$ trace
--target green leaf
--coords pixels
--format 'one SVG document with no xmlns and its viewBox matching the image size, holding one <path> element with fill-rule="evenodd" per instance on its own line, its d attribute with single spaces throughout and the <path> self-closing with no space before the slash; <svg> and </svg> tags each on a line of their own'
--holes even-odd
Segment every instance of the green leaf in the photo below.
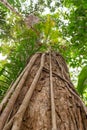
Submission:
<svg viewBox="0 0 87 130">
<path fill-rule="evenodd" d="M 77 88 L 78 92 L 82 95 L 85 90 L 87 87 L 87 65 L 84 67 L 83 68 L 80 73 L 78 77 L 78 84 Z"/>
</svg>

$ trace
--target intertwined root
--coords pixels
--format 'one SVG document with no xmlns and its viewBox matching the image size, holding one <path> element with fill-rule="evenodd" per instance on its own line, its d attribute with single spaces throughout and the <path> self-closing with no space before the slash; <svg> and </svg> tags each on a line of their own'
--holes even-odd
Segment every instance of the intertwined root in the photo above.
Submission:
<svg viewBox="0 0 87 130">
<path fill-rule="evenodd" d="M 44 110 L 44 113 L 43 111 L 43 102 L 41 106 L 41 99 L 44 102 L 47 100 L 46 104 L 47 103 L 49 103 L 46 109 L 47 110 L 49 110 L 51 108 L 49 115 L 51 115 L 51 119 L 50 117 L 47 117 L 45 118 L 51 121 L 50 122 L 48 125 L 51 127 L 49 128 L 46 126 L 48 129 L 55 130 L 60 129 L 58 128 L 59 126 L 62 127 L 64 123 L 64 122 L 62 118 L 64 118 L 62 111 L 60 115 L 59 110 L 61 106 L 62 110 L 65 106 L 66 99 L 64 100 L 62 96 L 61 98 L 62 93 L 64 93 L 64 95 L 67 99 L 67 102 L 71 103 L 70 101 L 72 101 L 72 106 L 74 102 L 75 108 L 76 106 L 78 101 L 79 103 L 79 109 L 80 107 L 83 111 L 84 112 L 85 111 L 83 102 L 81 100 L 75 91 L 72 84 L 71 83 L 69 77 L 69 75 L 67 75 L 67 69 L 63 63 L 63 67 L 62 65 L 62 58 L 57 60 L 56 58 L 53 60 L 54 57 L 57 57 L 50 53 L 44 54 L 38 53 L 36 54 L 32 57 L 31 58 L 29 62 L 25 68 L 15 82 L 11 87 L 2 101 L 0 105 L 0 130 L 21 130 L 22 126 L 22 123 L 24 123 L 25 115 L 28 109 L 30 114 L 30 110 L 28 108 L 30 104 L 31 107 L 31 103 L 36 103 L 34 107 L 35 107 L 32 111 L 36 112 L 35 110 L 37 110 L 36 116 L 37 117 L 32 117 L 34 118 L 35 121 L 39 116 L 40 112 L 41 112 L 42 112 L 41 115 L 42 122 L 46 119 L 42 119 L 46 116 L 43 116 L 45 112 L 49 112 Z M 36 95 L 42 94 L 43 97 L 40 97 L 36 99 L 35 97 L 35 93 L 37 93 L 37 88 L 41 87 L 40 85 L 45 86 L 42 88 L 45 88 L 46 91 L 45 91 L 43 95 L 43 90 L 42 92 L 41 90 L 39 94 Z M 48 84 L 44 84 L 42 85 L 43 82 L 43 78 L 46 79 L 46 83 L 48 80 Z M 24 93 L 24 95 L 22 95 L 23 89 L 26 85 L 27 86 L 26 90 Z M 61 120 L 61 125 L 60 123 L 58 126 L 58 118 L 59 116 Z M 59 99 L 62 98 L 64 101 L 60 107 L 60 105 L 61 103 Z M 68 97 L 71 93 L 70 99 L 72 96 L 76 98 L 73 98 L 69 101 Z M 36 108 L 39 108 L 37 107 L 40 105 L 42 110 L 40 111 L 39 112 L 40 109 L 35 109 Z M 73 116 L 73 120 L 74 120 L 73 111 L 69 111 L 71 112 L 71 116 Z M 27 125 L 27 129 L 31 130 L 30 125 L 32 124 L 29 124 L 29 128 Z M 70 106 L 66 106 L 67 109 L 64 110 L 67 111 Z M 39 103 L 40 103 L 38 106 L 37 102 L 38 104 L 38 100 L 40 100 Z M 80 129 L 82 128 L 81 124 L 79 127 Z M 44 94 L 46 94 L 45 96 L 47 96 L 46 99 L 44 96 Z M 57 107 L 58 105 L 59 109 L 57 111 Z M 80 119 L 81 117 L 80 112 L 79 115 Z M 31 117 L 28 117 L 30 123 L 30 119 Z M 44 75 L 45 73 L 45 76 L 49 76 L 48 77 L 44 77 Z M 56 79 L 56 83 L 54 81 L 54 79 Z M 54 101 L 55 96 L 56 95 L 56 99 Z M 80 124 L 82 123 L 81 119 L 80 121 Z M 40 88 L 40 89 L 44 90 L 45 89 Z M 87 125 L 84 125 L 84 129 L 85 127 Z M 58 99 L 57 101 L 57 97 L 58 95 Z M 38 126 L 40 122 L 41 121 L 39 121 Z M 66 126 L 67 128 L 68 130 L 68 126 Z M 56 84 L 56 88 L 55 85 L 55 83 Z M 57 93 L 55 91 L 56 89 Z M 61 91 L 61 93 L 58 92 Z M 21 102 L 18 101 L 21 100 Z M 34 129 L 36 129 L 35 126 Z M 57 69 L 55 68 L 58 67 Z M 44 98 L 45 98 L 45 100 L 43 99 Z M 55 63 L 56 61 L 56 65 Z M 58 112 L 58 116 L 57 114 Z"/>
<path fill-rule="evenodd" d="M 3 100 L 0 106 L 1 109 L 0 109 L 2 112 L 0 116 L 0 130 L 2 130 L 4 126 L 4 129 L 9 129 L 9 128 L 13 122 L 16 116 L 16 114 L 9 122 L 7 121 L 9 116 L 10 116 L 11 111 L 14 106 L 15 103 L 17 98 L 18 98 L 19 94 L 21 90 L 28 75 L 30 70 L 31 70 L 32 66 L 35 62 L 35 61 L 39 55 L 40 54 L 35 54 L 31 59 L 29 63 L 22 73 L 21 74 L 13 85 L 12 87 L 8 92 L 6 96 Z M 5 105 L 5 109 L 4 107 Z"/>
<path fill-rule="evenodd" d="M 29 102 L 34 91 L 37 83 L 39 79 L 41 73 L 44 66 L 45 58 L 45 54 L 42 54 L 41 59 L 41 63 L 39 68 L 38 71 L 37 71 L 32 83 L 31 83 L 30 87 L 25 96 L 22 102 L 22 103 L 19 108 L 15 115 L 9 120 L 10 115 L 12 108 L 13 108 L 17 98 L 18 97 L 21 90 L 28 75 L 30 70 L 35 62 L 35 61 L 40 54 L 37 54 L 33 56 L 30 61 L 29 64 L 28 64 L 20 75 L 10 89 L 2 101 L 2 103 L 0 105 L 0 112 L 2 112 L 0 118 L 0 130 L 9 130 L 11 128 L 13 130 L 20 130 L 21 124 L 26 110 L 29 104 Z M 52 73 L 51 54 L 50 53 L 50 62 L 49 60 L 50 68 L 50 83 L 51 99 L 51 103 L 52 115 L 51 113 L 52 117 L 52 129 L 53 129 L 57 130 L 56 121 L 55 109 L 54 98 L 53 88 Z M 5 109 L 4 106 L 4 105 L 6 105 Z"/>
</svg>

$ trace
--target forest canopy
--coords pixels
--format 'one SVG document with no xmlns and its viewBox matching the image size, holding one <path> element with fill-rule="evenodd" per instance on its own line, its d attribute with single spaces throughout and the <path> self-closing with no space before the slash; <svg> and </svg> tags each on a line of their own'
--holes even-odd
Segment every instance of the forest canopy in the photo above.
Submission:
<svg viewBox="0 0 87 130">
<path fill-rule="evenodd" d="M 0 54 L 6 57 L 2 60 L 0 60 L 0 98 L 1 100 L 3 96 L 6 91 L 9 87 L 16 79 L 20 73 L 26 65 L 30 58 L 32 54 L 36 53 L 37 52 L 43 52 L 48 51 L 51 47 L 52 51 L 56 51 L 62 54 L 62 55 L 65 59 L 69 67 L 69 68 L 73 68 L 77 70 L 76 71 L 73 75 L 76 73 L 80 73 L 78 77 L 78 84 L 76 88 L 79 93 L 83 98 L 86 102 L 87 98 L 87 1 L 85 0 L 63 0 L 30 0 L 0 0 Z M 72 79 L 72 75 L 71 73 L 71 77 Z"/>
</svg>

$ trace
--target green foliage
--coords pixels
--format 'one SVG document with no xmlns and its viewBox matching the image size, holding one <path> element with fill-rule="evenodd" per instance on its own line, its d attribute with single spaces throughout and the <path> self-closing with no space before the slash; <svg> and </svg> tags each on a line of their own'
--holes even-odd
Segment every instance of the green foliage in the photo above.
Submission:
<svg viewBox="0 0 87 130">
<path fill-rule="evenodd" d="M 11 4 L 17 10 L 22 14 L 22 17 L 20 18 L 10 11 L 0 3 L 0 53 L 7 57 L 4 60 L 0 61 L 0 95 L 2 96 L 5 92 L 9 86 L 17 77 L 26 65 L 31 55 L 39 51 L 49 51 L 50 47 L 53 50 L 60 52 L 66 60 L 69 65 L 69 66 L 76 67 L 81 66 L 87 64 L 87 4 L 86 0 L 81 0 L 76 2 L 76 0 L 72 1 L 72 0 L 59 1 L 55 0 L 47 0 L 49 1 L 42 0 L 38 0 L 34 2 L 31 0 L 28 2 L 25 0 L 8 0 L 9 4 Z M 28 28 L 24 21 L 25 17 L 32 13 L 37 16 L 40 20 L 39 24 L 35 24 L 32 28 Z M 80 94 L 83 94 L 86 87 L 85 84 L 86 82 L 84 78 L 85 78 L 86 73 L 82 71 L 79 76 L 78 84 L 77 88 Z M 45 10 L 47 10 L 50 14 L 46 14 Z"/>
<path fill-rule="evenodd" d="M 5 58 L 5 60 L 0 61 L 0 95 L 1 99 L 4 93 L 5 93 L 7 89 L 14 80 L 15 82 L 15 80 L 20 73 L 26 65 L 31 55 L 38 51 L 39 46 L 36 46 L 36 43 L 38 39 L 36 38 L 38 38 L 36 34 L 37 33 L 30 29 L 27 29 L 26 25 L 25 24 L 22 20 L 15 17 L 15 20 L 14 17 L 10 17 L 7 22 L 11 22 L 12 26 L 13 27 L 9 30 L 10 32 L 9 38 L 8 39 L 8 34 L 4 37 L 2 38 L 2 42 L 0 46 L 0 51 L 4 56 L 5 54 L 7 58 Z"/>
<path fill-rule="evenodd" d="M 78 84 L 77 88 L 78 92 L 82 95 L 87 87 L 87 65 L 84 67 L 83 68 L 80 73 L 78 79 Z"/>
<path fill-rule="evenodd" d="M 71 57 L 72 61 L 74 61 L 75 62 L 71 62 L 70 65 L 72 65 L 74 68 L 76 65 L 79 66 L 82 64 L 87 64 L 87 2 L 86 0 L 82 0 L 78 1 L 75 0 L 71 1 L 73 0 L 67 1 L 65 0 L 65 3 L 64 3 L 67 7 L 67 4 L 69 9 L 70 7 L 70 14 L 68 14 L 69 22 L 68 26 L 62 26 L 63 31 L 64 30 L 63 34 L 65 38 L 66 37 L 70 38 L 71 45 L 70 43 L 70 45 L 69 58 L 70 56 L 69 61 Z M 72 49 L 72 54 L 71 52 Z"/>
</svg>

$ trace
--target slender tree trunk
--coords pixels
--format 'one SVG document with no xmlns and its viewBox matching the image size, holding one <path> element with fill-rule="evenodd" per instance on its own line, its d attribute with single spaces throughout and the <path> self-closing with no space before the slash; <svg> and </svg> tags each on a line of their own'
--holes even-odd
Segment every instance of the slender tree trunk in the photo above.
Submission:
<svg viewBox="0 0 87 130">
<path fill-rule="evenodd" d="M 59 53 L 55 53 L 53 51 L 50 55 L 49 53 L 43 54 L 39 53 L 36 57 L 36 61 L 35 59 L 34 62 L 31 66 L 31 70 L 29 71 L 25 81 L 23 83 L 19 94 L 15 101 L 12 99 L 14 102 L 14 104 L 12 103 L 12 107 L 9 107 L 10 109 L 8 116 L 4 116 L 5 117 L 4 122 L 5 120 L 4 125 L 3 122 L 3 118 L 4 112 L 7 107 L 8 107 L 9 101 L 11 104 L 11 102 L 8 98 L 8 104 L 6 101 L 5 107 L 2 111 L 0 118 L 1 120 L 0 124 L 2 124 L 3 124 L 1 128 L 0 130 L 87 130 L 87 113 L 86 108 L 84 104 L 75 90 L 73 85 L 70 80 L 68 69 L 64 59 L 63 58 Z M 20 83 L 24 76 L 26 72 L 25 70 L 23 74 L 23 76 L 18 80 L 20 80 L 17 85 L 18 86 L 20 86 Z M 12 95 L 14 95 L 16 91 L 12 91 Z M 17 87 L 14 89 L 16 90 Z M 31 59 L 32 60 L 33 56 Z"/>
</svg>

